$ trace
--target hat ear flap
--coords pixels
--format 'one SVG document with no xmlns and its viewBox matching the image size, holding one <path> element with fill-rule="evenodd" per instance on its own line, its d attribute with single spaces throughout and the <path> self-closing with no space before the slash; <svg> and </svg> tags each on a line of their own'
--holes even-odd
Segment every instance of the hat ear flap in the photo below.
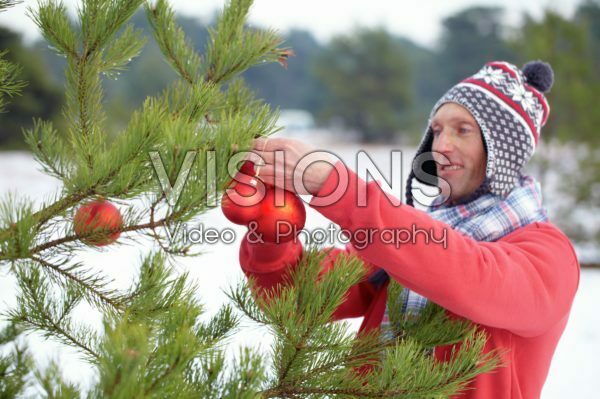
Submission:
<svg viewBox="0 0 600 399">
<path fill-rule="evenodd" d="M 412 185 L 414 178 L 421 183 L 432 186 L 437 186 L 437 181 L 438 181 L 436 164 L 433 158 L 432 150 L 433 136 L 433 131 L 430 124 L 429 125 L 413 159 L 410 172 L 407 180 L 405 193 L 406 197 L 406 203 L 411 206 L 414 206 L 414 201 L 412 193 Z"/>
<path fill-rule="evenodd" d="M 433 140 L 433 131 L 430 125 L 426 132 L 426 134 L 418 151 L 413 162 L 412 168 L 416 178 L 421 183 L 431 185 L 437 185 L 437 171 L 436 164 L 431 153 Z"/>
</svg>

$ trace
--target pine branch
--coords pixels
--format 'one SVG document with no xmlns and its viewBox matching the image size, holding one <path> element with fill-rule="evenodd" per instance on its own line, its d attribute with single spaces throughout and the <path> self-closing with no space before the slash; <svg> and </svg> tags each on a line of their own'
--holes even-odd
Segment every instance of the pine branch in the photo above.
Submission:
<svg viewBox="0 0 600 399">
<path fill-rule="evenodd" d="M 479 333 L 469 324 L 466 333 L 464 323 L 439 319 L 440 311 L 425 317 L 424 325 L 435 326 L 443 332 L 416 334 L 416 339 L 408 335 L 387 341 L 377 332 L 352 338 L 346 325 L 337 323 L 329 324 L 332 313 L 340 304 L 349 288 L 363 278 L 364 270 L 358 259 L 339 257 L 333 267 L 325 274 L 319 274 L 324 254 L 313 249 L 306 251 L 305 256 L 284 279 L 284 284 L 270 290 L 254 291 L 256 304 L 248 304 L 249 293 L 244 291 L 243 286 L 229 295 L 236 305 L 248 316 L 271 327 L 276 335 L 273 356 L 275 360 L 275 376 L 269 387 L 261 392 L 262 397 L 305 397 L 309 396 L 387 398 L 400 396 L 410 398 L 432 397 L 436 395 L 447 396 L 460 389 L 473 378 L 498 366 L 501 357 L 497 351 L 482 356 L 481 352 L 487 338 L 484 333 Z M 438 363 L 426 350 L 426 345 L 441 337 L 446 339 L 452 331 L 460 335 L 461 349 L 449 363 Z M 372 372 L 366 376 L 358 375 L 354 372 L 368 366 Z"/>
<path fill-rule="evenodd" d="M 65 32 L 55 35 L 57 37 L 70 36 L 67 31 L 72 30 L 69 26 L 64 7 L 62 4 L 57 5 L 53 2 L 48 2 L 42 4 L 38 13 L 31 13 L 38 24 L 43 31 L 51 31 L 50 27 L 55 26 L 61 26 Z M 61 211 L 76 203 L 80 202 L 84 198 L 94 193 L 92 189 L 84 195 L 76 195 L 73 197 L 68 197 L 53 205 L 47 210 L 35 215 L 35 217 L 40 217 L 40 225 L 47 221 L 49 216 L 45 215 L 51 215 Z M 63 173 L 58 171 L 58 168 L 54 166 L 49 167 L 56 175 L 64 177 Z M 74 48 L 74 46 L 56 43 L 60 47 L 67 50 Z M 8 233 L 7 231 L 0 232 L 0 238 L 4 239 Z M 89 9 L 92 14 L 96 12 L 96 6 L 90 6 Z M 51 35 L 47 38 L 52 41 Z M 90 38 L 89 34 L 83 36 Z M 49 159 L 49 157 L 41 157 L 44 159 Z M 81 112 L 85 115 L 85 110 Z M 119 147 L 123 149 L 128 147 Z M 51 162 L 45 162 L 47 165 Z M 88 118 L 81 118 L 84 120 Z"/>
<path fill-rule="evenodd" d="M 30 201 L 22 200 L 18 201 L 13 194 L 9 193 L 4 201 L 0 203 L 0 225 L 4 228 L 6 233 L 5 237 L 0 236 L 0 261 L 5 259 L 16 258 L 22 256 L 24 252 L 23 248 L 27 248 L 31 243 L 31 235 L 28 226 L 33 205 Z"/>
<path fill-rule="evenodd" d="M 260 386 L 264 383 L 265 370 L 263 357 L 254 350 L 244 347 L 238 351 L 237 360 L 228 376 L 227 380 L 223 382 L 224 391 L 220 397 L 231 398 L 243 398 L 252 399 L 260 397 Z"/>
<path fill-rule="evenodd" d="M 66 382 L 61 375 L 60 370 L 56 362 L 52 361 L 43 372 L 35 369 L 34 373 L 41 389 L 45 392 L 45 397 L 51 399 L 71 399 L 81 397 L 77 385 Z"/>
<path fill-rule="evenodd" d="M 174 306 L 194 308 L 189 310 L 188 317 L 201 313 L 202 307 L 195 301 L 194 292 L 198 289 L 187 284 L 187 273 L 175 277 L 172 267 L 165 265 L 165 258 L 163 253 L 149 254 L 144 260 L 140 268 L 140 275 L 136 283 L 129 289 L 131 293 L 128 298 L 127 308 L 129 313 L 136 318 L 143 320 L 160 320 L 161 315 L 169 315 Z"/>
<path fill-rule="evenodd" d="M 74 191 L 84 190 L 88 187 L 92 187 L 95 191 L 105 196 L 130 198 L 146 192 L 154 186 L 148 171 L 151 166 L 150 158 L 148 152 L 160 145 L 161 135 L 164 134 L 162 121 L 166 116 L 166 107 L 159 101 L 149 99 L 144 104 L 141 110 L 134 113 L 127 127 L 108 150 L 97 155 L 93 162 L 93 166 L 90 170 L 83 168 L 78 170 L 79 175 L 74 178 L 71 184 Z"/>
<path fill-rule="evenodd" d="M 145 391 L 145 395 L 148 395 L 154 392 L 159 385 L 180 367 L 182 363 L 182 359 L 177 355 L 174 360 L 161 375 L 159 375 Z"/>
<path fill-rule="evenodd" d="M 125 28 L 123 33 L 105 50 L 103 56 L 101 57 L 103 61 L 101 66 L 102 74 L 107 77 L 114 77 L 114 73 L 118 74 L 126 69 L 127 64 L 140 54 L 142 49 L 146 42 L 142 29 L 135 29 L 131 24 Z"/>
<path fill-rule="evenodd" d="M 29 15 L 38 26 L 47 40 L 54 46 L 57 52 L 67 58 L 66 80 L 67 84 L 67 100 L 64 112 L 71 126 L 70 141 L 75 151 L 74 156 L 80 158 L 84 165 L 92 169 L 95 154 L 100 153 L 106 138 L 104 126 L 105 115 L 102 105 L 102 88 L 100 80 L 100 73 L 110 74 L 115 71 L 122 70 L 127 62 L 138 54 L 144 43 L 140 33 L 128 27 L 118 39 L 112 39 L 116 33 L 141 4 L 143 0 L 136 0 L 116 2 L 96 1 L 84 1 L 83 7 L 78 12 L 82 32 L 76 33 L 70 23 L 64 4 L 49 0 L 40 3 L 37 10 L 28 9 Z M 113 46 L 106 48 L 109 41 L 113 41 Z"/>
<path fill-rule="evenodd" d="M 70 23 L 66 7 L 63 3 L 50 0 L 44 0 L 39 3 L 37 12 L 32 7 L 28 7 L 26 12 L 28 17 L 36 24 L 44 37 L 50 44 L 57 53 L 65 57 L 75 60 L 79 58 L 77 51 L 77 44 L 78 36 L 74 28 Z"/>
<path fill-rule="evenodd" d="M 379 334 L 374 334 L 356 338 L 349 332 L 349 326 L 345 323 L 332 323 L 325 325 L 322 332 L 324 337 L 319 337 L 313 340 L 303 349 L 309 358 L 314 359 L 319 361 L 307 362 L 305 375 L 298 378 L 297 383 L 313 381 L 318 378 L 322 378 L 328 374 L 327 378 L 335 379 L 335 371 L 362 367 L 369 363 L 368 357 L 378 357 L 384 349 L 395 346 L 396 342 L 386 342 L 382 340 Z M 317 344 L 311 342 L 316 340 Z M 320 342 L 326 342 L 321 345 Z"/>
<path fill-rule="evenodd" d="M 230 308 L 226 307 L 207 323 L 203 324 L 197 322 L 202 310 L 195 297 L 198 288 L 187 284 L 187 275 L 174 276 L 172 268 L 165 265 L 164 254 L 158 253 L 146 257 L 142 263 L 138 282 L 131 288 L 132 293 L 126 314 L 109 318 L 105 324 L 107 333 L 101 347 L 100 372 L 100 383 L 96 388 L 93 397 L 160 397 L 175 396 L 183 398 L 198 397 L 200 389 L 195 388 L 199 372 L 196 360 L 209 353 L 215 354 L 216 343 L 228 335 L 235 324 Z"/>
<path fill-rule="evenodd" d="M 206 62 L 193 48 L 191 44 L 185 37 L 183 30 L 176 24 L 174 14 L 166 1 L 158 0 L 154 6 L 146 5 L 147 16 L 155 38 L 167 60 L 184 81 L 193 86 L 222 83 L 241 73 L 249 67 L 259 63 L 280 61 L 292 54 L 291 50 L 276 48 L 282 41 L 274 31 L 245 31 L 243 27 L 252 1 L 245 0 L 229 2 L 218 20 L 216 31 L 209 30 L 211 39 Z M 219 122 L 210 115 L 205 113 L 204 118 L 210 126 Z M 260 136 L 260 132 L 255 132 L 254 138 Z M 204 75 L 203 79 L 200 74 Z"/>
<path fill-rule="evenodd" d="M 12 398 L 22 394 L 24 390 L 29 384 L 27 377 L 33 362 L 28 350 L 15 342 L 21 333 L 21 329 L 13 323 L 0 330 L 0 347 L 13 344 L 13 349 L 9 352 L 2 348 L 2 353 L 0 356 L 0 397 L 5 398 Z"/>
<path fill-rule="evenodd" d="M 492 354 L 485 355 L 483 365 L 465 360 L 470 359 L 481 350 L 485 342 L 485 336 L 471 336 L 465 343 L 467 347 L 471 345 L 472 349 L 463 349 L 451 363 L 440 363 L 431 358 L 424 358 L 420 355 L 422 346 L 414 341 L 406 341 L 401 345 L 389 350 L 397 356 L 389 358 L 365 379 L 358 379 L 349 375 L 340 377 L 337 381 L 331 380 L 326 383 L 315 386 L 308 380 L 303 384 L 289 384 L 279 386 L 266 390 L 261 393 L 264 398 L 298 395 L 302 397 L 309 395 L 320 395 L 328 397 L 343 397 L 348 396 L 364 398 L 391 398 L 395 397 L 416 398 L 446 397 L 455 393 L 478 374 L 489 372 L 498 365 L 492 360 Z"/>
<path fill-rule="evenodd" d="M 25 82 L 18 79 L 18 77 L 21 72 L 22 68 L 3 59 L 7 52 L 8 51 L 0 51 L 0 113 L 3 112 L 5 103 L 3 97 L 6 96 L 12 97 L 20 94 L 21 90 L 26 86 Z"/>
<path fill-rule="evenodd" d="M 42 167 L 45 173 L 60 180 L 67 180 L 72 168 L 68 161 L 64 157 L 67 151 L 62 140 L 58 137 L 58 133 L 53 127 L 51 122 L 46 122 L 36 119 L 33 128 L 25 131 L 24 138 L 35 158 Z"/>
<path fill-rule="evenodd" d="M 99 238 L 118 232 L 123 233 L 140 231 L 152 229 L 168 225 L 174 221 L 178 220 L 185 212 L 189 212 L 191 209 L 183 209 L 169 214 L 163 218 L 157 221 L 138 224 L 128 225 L 100 231 L 92 231 L 80 234 L 71 234 L 34 246 L 30 246 L 25 242 L 17 240 L 13 242 L 7 241 L 4 246 L 0 246 L 0 261 L 14 260 L 31 257 L 49 250 L 58 248 L 65 245 L 72 243 L 80 242 L 81 240 Z M 19 224 L 15 224 L 14 228 L 8 230 L 13 238 L 20 231 L 17 227 L 23 226 L 23 229 L 27 228 L 31 228 L 32 221 L 31 220 L 33 216 L 30 216 L 25 224 L 25 217 L 19 218 Z M 31 239 L 32 235 L 26 232 L 18 235 Z M 22 247 L 20 250 L 15 252 L 15 247 Z"/>
<path fill-rule="evenodd" d="M 140 155 L 155 142 L 161 130 L 157 128 L 163 115 L 159 108 L 155 107 L 153 102 L 146 102 L 144 113 L 135 114 L 127 131 L 114 146 L 110 154 L 113 162 L 103 161 L 103 165 L 110 165 L 109 169 L 99 167 L 95 170 L 105 171 L 100 176 L 90 179 L 84 176 L 85 181 L 82 183 L 65 181 L 66 186 L 75 186 L 72 193 L 50 204 L 44 205 L 42 209 L 32 214 L 31 218 L 37 222 L 34 231 L 39 230 L 46 222 L 93 195 L 108 191 L 106 186 L 122 173 L 127 179 L 123 181 L 115 181 L 112 189 L 122 196 L 126 191 L 130 195 L 147 189 L 149 180 L 140 176 L 144 173 L 143 162 L 149 165 L 149 160 L 141 160 Z M 53 139 L 41 133 L 47 133 L 48 125 L 43 125 L 46 127 L 28 133 L 29 143 L 46 143 L 43 150 L 35 152 L 39 158 L 50 159 L 44 165 L 62 175 L 67 169 L 57 166 L 56 162 L 66 164 L 62 154 L 63 146 L 58 138 Z M 0 230 L 0 242 L 8 240 L 14 232 L 10 229 Z M 145 134 L 134 136 L 133 131 L 139 132 L 140 130 Z M 45 151 L 52 147 L 53 151 Z M 1 260 L 4 254 L 0 253 Z"/>
<path fill-rule="evenodd" d="M 4 12 L 7 9 L 16 5 L 22 2 L 21 0 L 0 0 L 0 12 Z"/>
<path fill-rule="evenodd" d="M 272 295 L 268 292 L 263 292 L 262 294 L 265 298 L 263 303 L 253 299 L 251 292 L 256 292 L 257 283 L 254 278 L 250 276 L 246 281 L 240 281 L 236 286 L 236 287 L 224 292 L 225 294 L 246 317 L 258 324 L 268 326 L 271 320 L 263 315 L 260 305 L 270 302 L 274 295 Z"/>
<path fill-rule="evenodd" d="M 222 109 L 227 102 L 225 96 L 226 94 L 221 92 L 218 85 L 210 82 L 206 82 L 202 84 L 198 84 L 190 85 L 187 81 L 178 80 L 165 90 L 162 96 L 171 116 L 175 120 L 181 120 L 188 123 L 193 123 L 197 128 L 208 112 Z M 202 126 L 202 130 L 206 130 L 206 126 Z"/>
<path fill-rule="evenodd" d="M 115 311 L 123 311 L 124 307 L 121 295 L 114 297 L 114 290 L 105 290 L 104 287 L 109 283 L 105 278 L 92 276 L 82 270 L 82 264 L 71 265 L 66 269 L 35 256 L 32 256 L 31 259 L 39 264 L 64 278 L 77 284 L 77 286 L 82 288 L 82 293 L 86 294 L 87 299 L 99 306 L 107 305 Z M 63 283 L 59 279 L 58 283 Z"/>
<path fill-rule="evenodd" d="M 391 387 L 392 395 L 404 392 L 407 397 L 431 397 L 431 395 L 449 396 L 464 388 L 468 382 L 480 374 L 489 372 L 499 366 L 501 353 L 497 351 L 488 352 L 485 356 L 481 354 L 487 340 L 485 332 L 477 332 L 474 327 L 463 342 L 459 351 L 453 350 L 452 359 L 446 362 L 437 362 L 434 358 L 421 356 L 423 345 L 410 338 L 402 341 L 403 345 L 397 346 L 387 351 L 381 366 L 382 374 L 373 373 L 365 385 L 377 388 L 381 384 Z"/>
<path fill-rule="evenodd" d="M 186 39 L 185 34 L 181 28 L 176 24 L 174 12 L 165 0 L 159 0 L 153 5 L 145 3 L 146 13 L 155 39 L 161 50 L 173 68 L 188 84 L 193 85 L 196 83 L 202 61 L 202 57 L 194 50 L 190 41 Z"/>
<path fill-rule="evenodd" d="M 445 309 L 430 301 L 427 304 L 418 314 L 414 315 L 409 312 L 402 313 L 401 309 L 402 303 L 390 301 L 389 308 L 391 327 L 393 333 L 403 338 L 408 337 L 415 339 L 428 348 L 453 344 L 462 341 L 471 333 L 472 325 L 471 321 L 465 320 L 455 321 L 451 323 Z M 400 298 L 404 288 L 396 281 L 392 280 L 388 287 L 389 298 Z"/>
<path fill-rule="evenodd" d="M 294 282 L 264 293 L 262 297 L 257 298 L 258 305 L 252 309 L 247 307 L 247 295 L 242 292 L 234 293 L 230 296 L 242 311 L 261 322 L 270 324 L 280 338 L 275 355 L 280 363 L 277 367 L 277 385 L 297 384 L 300 380 L 307 380 L 315 376 L 308 371 L 303 370 L 300 378 L 297 373 L 308 356 L 316 354 L 311 341 L 342 340 L 339 329 L 335 334 L 330 331 L 332 326 L 324 326 L 331 318 L 334 310 L 340 305 L 347 290 L 359 281 L 363 273 L 362 263 L 356 257 L 343 265 L 340 258 L 336 263 L 336 267 L 319 281 L 317 290 L 314 286 L 324 254 L 318 254 L 312 249 L 288 278 Z M 351 349 L 351 341 L 346 333 L 346 346 L 339 342 L 331 343 L 330 348 L 344 346 Z M 265 316 L 258 315 L 259 308 L 264 310 Z M 312 289 L 307 287 L 312 284 Z"/>
<path fill-rule="evenodd" d="M 95 168 L 96 175 L 88 176 L 83 171 L 63 183 L 73 192 L 50 204 L 44 204 L 40 210 L 32 214 L 31 218 L 36 222 L 33 231 L 38 231 L 51 219 L 94 195 L 101 194 L 107 196 L 111 194 L 131 196 L 148 190 L 150 182 L 145 171 L 150 163 L 149 159 L 140 158 L 140 154 L 146 153 L 157 140 L 161 133 L 160 122 L 164 115 L 162 105 L 152 101 L 147 101 L 144 105 L 143 112 L 135 113 L 130 124 L 123 135 L 113 145 L 109 154 L 104 155 Z M 42 143 L 42 150 L 33 152 L 39 157 L 51 160 L 44 165 L 62 174 L 71 171 L 71 167 L 61 166 L 67 163 L 63 154 L 65 148 L 58 137 L 51 138 L 47 134 L 50 125 L 40 124 L 40 128 L 30 131 L 27 136 L 30 143 Z M 0 230 L 0 242 L 10 239 L 14 231 L 10 229 Z M 5 253 L 0 252 L 0 260 L 7 257 Z M 122 179 L 114 179 L 122 174 Z"/>
<path fill-rule="evenodd" d="M 248 12 L 253 2 L 252 0 L 232 0 L 227 3 L 222 13 L 217 17 L 216 29 L 209 29 L 210 41 L 208 45 L 205 63 L 207 67 L 204 78 L 205 81 L 222 82 L 258 63 L 277 62 L 283 53 L 287 53 L 288 49 L 277 48 L 283 42 L 274 30 L 253 30 L 244 28 Z"/>
<path fill-rule="evenodd" d="M 197 327 L 196 335 L 199 341 L 204 345 L 212 348 L 220 342 L 229 337 L 238 326 L 240 321 L 238 317 L 233 314 L 233 309 L 228 305 L 224 305 L 218 312 L 209 322 L 201 324 Z"/>
<path fill-rule="evenodd" d="M 66 182 L 67 186 L 71 186 L 74 191 L 72 195 L 68 196 L 38 212 L 33 216 L 40 219 L 38 226 L 40 226 L 49 220 L 52 216 L 65 210 L 79 203 L 90 196 L 102 192 L 101 187 L 105 184 L 110 181 L 113 176 L 120 175 L 125 164 L 125 170 L 131 175 L 133 171 L 140 171 L 144 169 L 137 162 L 129 162 L 125 159 L 120 162 L 114 162 L 114 156 L 109 154 L 106 158 L 112 161 L 99 160 L 95 164 L 93 170 L 102 170 L 98 166 L 107 165 L 116 165 L 117 169 L 110 170 L 107 174 L 105 173 L 94 181 L 92 175 L 86 178 L 86 174 L 82 174 L 76 179 L 82 182 Z M 268 107 L 264 107 L 261 111 L 259 115 L 253 115 L 252 124 L 244 127 L 243 131 L 248 131 L 248 141 L 256 135 L 262 135 L 268 132 L 277 131 L 273 128 L 276 119 L 274 115 L 267 119 Z M 136 148 L 126 143 L 125 145 L 119 145 L 112 148 L 121 149 L 134 149 L 128 153 L 132 155 L 130 159 L 136 160 L 139 159 L 139 154 L 143 152 L 141 148 Z M 227 138 L 231 131 L 235 131 L 241 121 L 231 120 L 232 124 L 225 124 L 219 129 L 222 133 L 225 129 L 227 132 L 223 138 Z M 180 213 L 187 218 L 191 218 L 195 212 L 190 212 L 193 208 L 198 206 L 197 196 L 188 195 L 188 199 L 196 198 L 196 203 L 189 203 L 189 208 Z M 57 167 L 50 162 L 45 162 L 49 168 L 59 175 L 64 175 L 64 172 L 60 172 Z M 193 102 L 194 106 L 191 110 L 190 115 L 199 115 L 199 110 L 204 107 L 198 107 L 196 102 Z M 132 186 L 122 184 L 119 188 L 118 193 L 122 194 L 132 188 Z M 0 241 L 6 238 L 10 233 L 10 231 L 0 231 Z M 197 93 L 204 93 L 205 98 L 210 98 L 206 95 L 213 91 L 204 90 Z M 45 159 L 57 159 L 56 156 L 39 157 Z M 139 139 L 139 135 L 131 135 L 131 137 Z M 155 127 L 161 123 L 154 123 L 150 126 Z M 80 165 L 80 172 L 82 167 L 85 168 L 85 163 Z M 227 159 L 227 154 L 223 154 L 223 159 Z M 138 144 L 144 142 L 143 140 L 137 140 Z M 188 101 L 185 106 L 189 107 L 190 101 Z M 131 177 L 130 182 L 137 181 Z M 131 131 L 139 131 L 139 129 L 131 129 Z M 260 125 L 263 121 L 267 121 L 267 123 Z M 185 139 L 177 142 L 185 142 Z M 59 149 L 64 147 L 58 145 Z M 156 133 L 152 137 L 157 137 Z M 90 162 L 89 156 L 87 162 Z M 190 194 L 196 194 L 191 191 Z M 116 194 L 116 190 L 112 193 Z M 131 142 L 136 142 L 135 139 Z"/>
<path fill-rule="evenodd" d="M 85 0 L 82 7 L 78 11 L 78 17 L 81 22 L 81 26 L 83 42 L 83 49 L 82 56 L 86 57 L 90 56 L 106 46 L 110 41 L 114 41 L 113 37 L 117 32 L 133 15 L 143 2 L 142 0 L 107 1 L 95 0 Z"/>
<path fill-rule="evenodd" d="M 11 221 L 9 225 L 13 226 L 0 231 L 0 243 L 13 239 L 18 230 L 17 227 L 22 224 L 34 224 L 36 228 L 31 228 L 31 234 L 48 221 L 68 208 L 79 203 L 84 199 L 93 194 L 92 189 L 91 191 L 76 193 L 62 198 L 34 213 L 32 212 L 27 214 L 27 220 L 22 216 L 15 221 Z M 11 258 L 7 255 L 8 251 L 4 250 L 0 254 L 0 261 Z M 20 255 L 23 257 L 28 257 L 23 254 Z"/>
<path fill-rule="evenodd" d="M 140 231 L 164 226 L 177 219 L 181 212 L 179 213 L 173 213 L 153 223 L 149 222 L 141 224 L 131 225 L 102 230 L 101 232 L 88 232 L 77 235 L 75 234 L 62 237 L 34 247 L 29 250 L 29 256 L 40 253 L 47 250 L 66 244 L 74 242 L 78 242 L 84 239 L 90 239 L 110 235 L 118 232 L 123 233 Z M 2 253 L 0 253 L 0 261 L 3 260 Z"/>
<path fill-rule="evenodd" d="M 3 59 L 3 57 L 9 52 L 6 50 L 0 52 L 0 94 L 8 95 L 9 96 L 13 96 L 17 94 L 26 86 L 25 82 L 18 80 L 18 75 L 21 73 L 22 67 L 13 64 Z"/>
<path fill-rule="evenodd" d="M 97 340 L 96 334 L 88 328 L 79 327 L 78 331 L 74 328 L 68 315 L 71 311 L 82 298 L 78 288 L 72 286 L 65 292 L 60 305 L 50 292 L 48 284 L 41 274 L 37 265 L 31 262 L 17 267 L 16 277 L 21 292 L 17 297 L 17 308 L 8 312 L 7 316 L 11 322 L 21 325 L 27 330 L 40 331 L 47 337 L 55 337 L 65 345 L 77 348 L 90 358 L 94 360 L 98 358 L 98 353 L 94 350 Z"/>
</svg>

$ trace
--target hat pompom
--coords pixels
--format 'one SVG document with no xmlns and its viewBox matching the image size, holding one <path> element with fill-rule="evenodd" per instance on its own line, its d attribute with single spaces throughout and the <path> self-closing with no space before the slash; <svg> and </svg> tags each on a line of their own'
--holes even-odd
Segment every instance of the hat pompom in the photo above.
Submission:
<svg viewBox="0 0 600 399">
<path fill-rule="evenodd" d="M 550 65 L 542 61 L 532 61 L 525 64 L 522 70 L 528 84 L 545 93 L 550 90 L 554 82 L 554 73 Z"/>
</svg>

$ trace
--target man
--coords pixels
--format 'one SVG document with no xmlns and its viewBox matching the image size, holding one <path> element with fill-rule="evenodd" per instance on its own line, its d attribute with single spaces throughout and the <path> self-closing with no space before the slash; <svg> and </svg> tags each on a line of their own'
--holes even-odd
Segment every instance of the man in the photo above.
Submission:
<svg viewBox="0 0 600 399">
<path fill-rule="evenodd" d="M 508 349 L 503 359 L 506 366 L 475 378 L 460 398 L 528 399 L 539 398 L 557 344 L 566 324 L 579 281 L 579 264 L 569 239 L 546 218 L 538 185 L 532 177 L 522 175 L 523 168 L 532 156 L 550 110 L 543 94 L 549 90 L 554 81 L 549 64 L 538 62 L 527 63 L 522 71 L 507 62 L 489 62 L 477 73 L 451 88 L 435 105 L 408 180 L 406 193 L 408 205 L 413 205 L 412 183 L 415 178 L 426 183 L 435 181 L 442 192 L 426 213 L 406 205 L 394 206 L 376 183 L 365 183 L 339 161 L 333 167 L 325 162 L 316 162 L 305 168 L 295 168 L 297 162 L 314 149 L 303 143 L 287 139 L 256 140 L 255 149 L 266 161 L 259 175 L 265 182 L 294 190 L 293 181 L 304 178 L 305 193 L 315 195 L 309 205 L 350 233 L 367 228 L 380 231 L 390 227 L 409 229 L 411 225 L 433 232 L 438 238 L 445 229 L 447 246 L 428 244 L 418 239 L 398 247 L 385 242 L 376 233 L 367 246 L 330 250 L 323 268 L 330 268 L 336 256 L 350 252 L 357 254 L 367 263 L 369 278 L 351 288 L 347 300 L 336 310 L 335 319 L 364 316 L 361 332 L 388 323 L 386 303 L 388 275 L 404 286 L 403 298 L 405 311 L 418 313 L 429 299 L 455 315 L 472 321 L 489 335 L 485 350 Z M 297 242 L 253 244 L 245 237 L 240 248 L 240 262 L 245 274 L 254 276 L 262 286 L 269 287 L 281 282 L 288 265 L 296 262 L 302 250 Z M 323 205 L 323 200 L 335 191 L 339 180 L 347 175 L 348 187 L 334 203 Z M 358 184 L 367 184 L 367 206 L 359 207 L 356 203 Z M 449 346 L 435 348 L 435 357 L 441 360 L 450 358 L 451 350 Z M 274 180 L 275 167 L 285 169 L 284 182 Z M 277 149 L 285 152 L 285 162 L 272 155 Z"/>
</svg>

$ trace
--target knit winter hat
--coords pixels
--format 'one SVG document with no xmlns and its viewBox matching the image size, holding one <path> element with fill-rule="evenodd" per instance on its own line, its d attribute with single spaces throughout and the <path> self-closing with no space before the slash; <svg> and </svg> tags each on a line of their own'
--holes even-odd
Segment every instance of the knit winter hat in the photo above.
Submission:
<svg viewBox="0 0 600 399">
<path fill-rule="evenodd" d="M 486 63 L 481 70 L 474 75 L 465 79 L 447 91 L 432 109 L 424 136 L 417 150 L 408 180 L 406 190 L 407 203 L 413 206 L 412 189 L 412 182 L 414 178 L 425 184 L 437 184 L 436 164 L 429 154 L 432 148 L 433 136 L 431 120 L 440 107 L 450 101 L 463 106 L 470 112 L 480 126 L 487 155 L 486 175 L 484 189 L 498 195 L 504 196 L 510 192 L 520 177 L 522 170 L 533 154 L 540 138 L 541 128 L 546 123 L 549 113 L 549 106 L 543 93 L 548 92 L 553 85 L 554 75 L 550 65 L 540 61 L 533 61 L 525 64 L 522 70 L 507 62 L 496 61 Z"/>
</svg>

